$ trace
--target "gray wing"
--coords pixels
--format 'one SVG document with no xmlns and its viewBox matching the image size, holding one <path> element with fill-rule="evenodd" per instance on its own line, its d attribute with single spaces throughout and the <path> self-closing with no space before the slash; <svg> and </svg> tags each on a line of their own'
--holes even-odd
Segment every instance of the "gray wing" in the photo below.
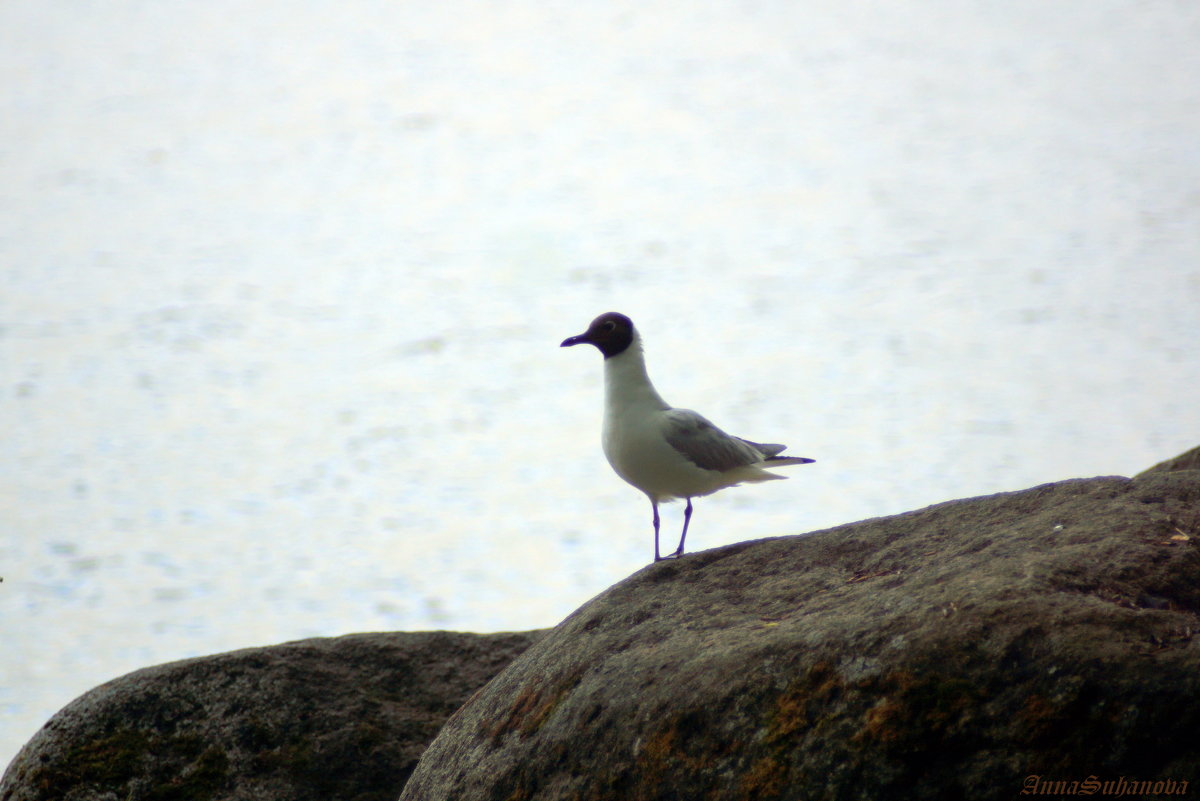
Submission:
<svg viewBox="0 0 1200 801">
<path fill-rule="evenodd" d="M 722 472 L 745 466 L 761 463 L 765 458 L 783 450 L 783 446 L 771 445 L 759 445 L 727 434 L 696 412 L 683 409 L 672 409 L 665 412 L 667 423 L 664 430 L 665 439 L 675 450 L 700 468 Z"/>
</svg>

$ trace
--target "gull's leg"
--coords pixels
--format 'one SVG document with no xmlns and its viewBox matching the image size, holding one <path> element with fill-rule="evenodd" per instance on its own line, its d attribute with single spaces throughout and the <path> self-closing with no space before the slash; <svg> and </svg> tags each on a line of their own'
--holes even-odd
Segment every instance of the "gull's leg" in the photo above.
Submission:
<svg viewBox="0 0 1200 801">
<path fill-rule="evenodd" d="M 684 549 L 684 544 L 686 537 L 691 516 L 693 511 L 691 498 L 688 497 L 684 513 L 684 524 L 679 545 L 676 551 L 668 558 L 682 556 Z"/>
<path fill-rule="evenodd" d="M 652 498 L 651 500 L 653 511 L 653 516 L 654 538 L 655 549 L 654 562 L 660 561 L 663 557 L 660 556 L 659 547 L 659 538 L 660 518 L 658 510 L 658 505 L 656 500 Z"/>
</svg>

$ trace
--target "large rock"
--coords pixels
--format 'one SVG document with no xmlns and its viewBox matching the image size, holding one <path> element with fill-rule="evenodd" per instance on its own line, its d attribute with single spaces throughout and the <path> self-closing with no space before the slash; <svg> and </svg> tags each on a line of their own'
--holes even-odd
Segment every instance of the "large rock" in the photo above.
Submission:
<svg viewBox="0 0 1200 801">
<path fill-rule="evenodd" d="M 1017 492 L 954 502 L 812 534 L 743 543 L 651 565 L 586 604 L 511 664 L 450 719 L 425 753 L 401 797 L 407 801 L 607 799 L 1013 799 L 1024 791 L 1084 790 L 1137 792 L 1200 791 L 1200 470 L 1066 481 Z"/>
<path fill-rule="evenodd" d="M 1154 472 L 1168 472 L 1184 470 L 1200 470 L 1200 446 L 1199 446 L 1177 456 L 1157 464 L 1140 474 L 1139 477 Z"/>
<path fill-rule="evenodd" d="M 313 639 L 186 660 L 140 670 L 107 683 L 83 695 L 55 715 L 18 754 L 0 781 L 2 801 L 209 801 L 215 799 L 277 799 L 281 801 L 371 801 L 396 798 L 424 748 L 453 711 L 535 640 L 540 632 L 485 635 L 436 633 L 364 634 L 327 639 Z"/>
</svg>

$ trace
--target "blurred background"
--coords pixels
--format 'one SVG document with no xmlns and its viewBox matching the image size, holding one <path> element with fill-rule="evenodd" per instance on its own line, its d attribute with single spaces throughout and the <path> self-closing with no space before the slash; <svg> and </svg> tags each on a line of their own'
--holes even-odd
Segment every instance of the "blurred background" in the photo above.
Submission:
<svg viewBox="0 0 1200 801">
<path fill-rule="evenodd" d="M 821 0 L 696 4 L 677 2 L 175 2 L 7 0 L 0 12 L 0 766 L 59 708 L 96 684 L 145 665 L 247 646 L 373 630 L 523 630 L 553 625 L 589 598 L 647 564 L 653 552 L 648 502 L 612 474 L 600 451 L 601 360 L 595 351 L 557 347 L 604 310 L 627 312 L 644 332 L 651 375 L 668 402 L 698 409 L 728 431 L 818 459 L 779 481 L 699 500 L 688 543 L 693 550 L 818 528 L 1071 477 L 1133 473 L 1200 443 L 1200 94 L 1200 6 L 1168 0 Z M 664 510 L 668 542 L 682 522 L 677 504 Z"/>
</svg>

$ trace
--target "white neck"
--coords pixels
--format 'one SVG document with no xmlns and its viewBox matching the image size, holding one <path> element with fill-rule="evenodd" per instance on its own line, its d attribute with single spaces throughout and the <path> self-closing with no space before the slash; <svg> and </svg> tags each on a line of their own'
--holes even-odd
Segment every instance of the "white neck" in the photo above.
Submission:
<svg viewBox="0 0 1200 801">
<path fill-rule="evenodd" d="M 670 408 L 655 389 L 647 373 L 640 335 L 635 332 L 633 340 L 627 349 L 619 354 L 605 359 L 605 395 L 606 407 L 611 411 L 632 407 L 647 407 L 661 410 Z"/>
</svg>

